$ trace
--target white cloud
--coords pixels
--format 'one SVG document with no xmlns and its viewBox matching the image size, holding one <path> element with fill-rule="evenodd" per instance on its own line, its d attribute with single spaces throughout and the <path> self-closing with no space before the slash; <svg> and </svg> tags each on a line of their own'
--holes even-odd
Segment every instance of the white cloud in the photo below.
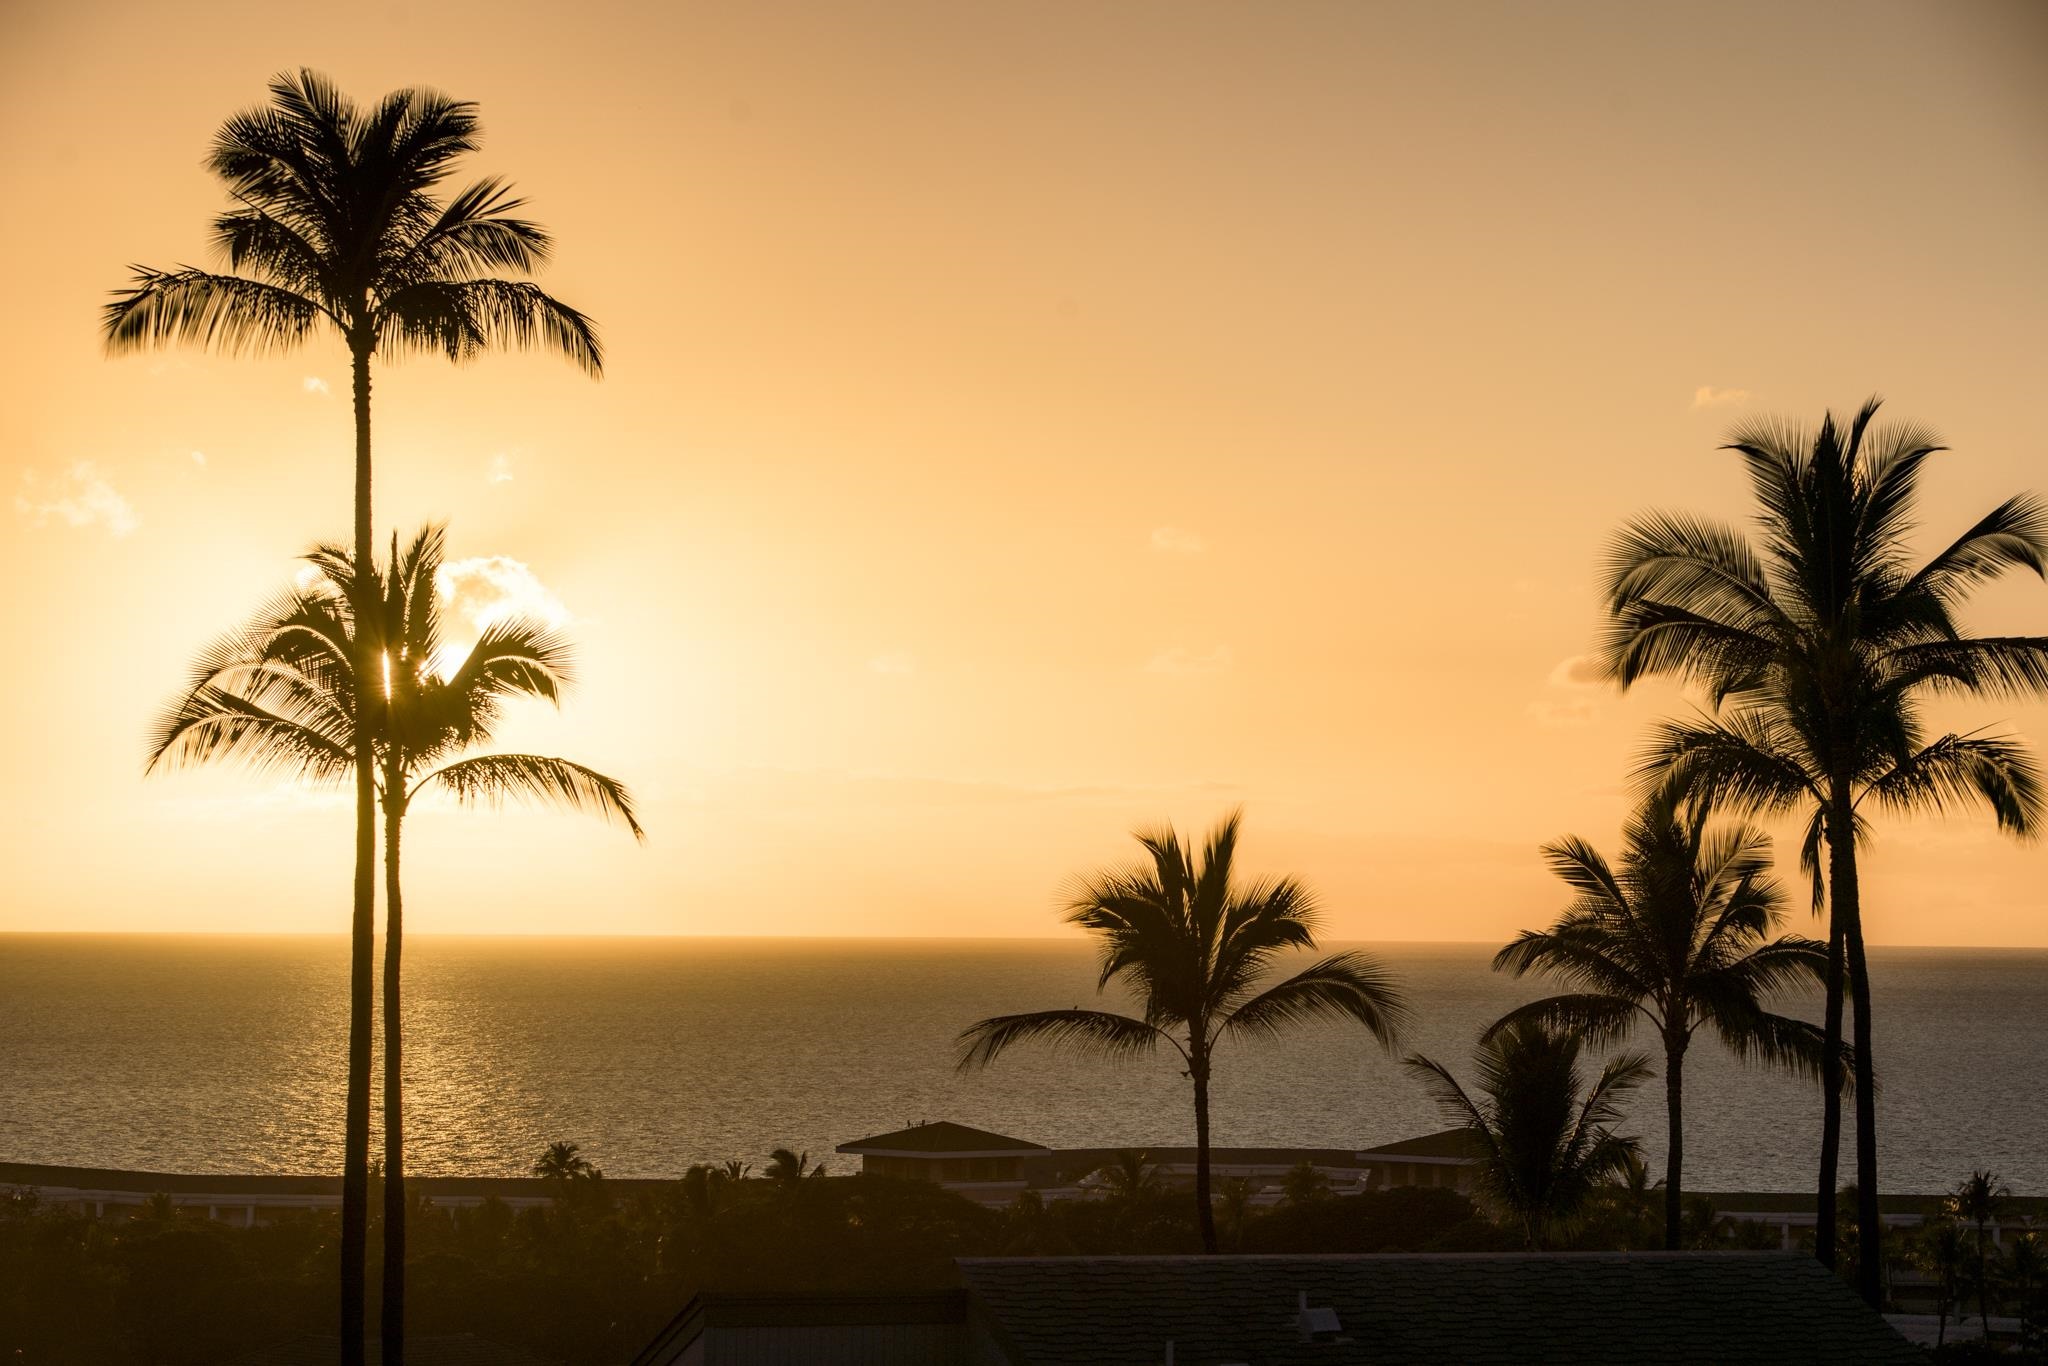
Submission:
<svg viewBox="0 0 2048 1366">
<path fill-rule="evenodd" d="M 331 392 L 330 387 L 327 381 L 317 376 L 307 376 L 302 379 L 302 391 L 308 394 L 315 394 L 327 397 Z"/>
<path fill-rule="evenodd" d="M 208 459 L 204 452 L 196 449 L 190 452 L 190 459 L 196 466 L 205 467 L 208 463 Z"/>
<path fill-rule="evenodd" d="M 1738 388 L 1722 388 L 1704 384 L 1695 390 L 1691 406 L 1695 409 L 1741 406 L 1753 398 L 1752 392 Z"/>
<path fill-rule="evenodd" d="M 480 632 L 499 622 L 521 617 L 557 629 L 574 619 L 564 604 L 523 562 L 502 555 L 447 562 L 441 566 L 436 582 L 448 614 Z"/>
<path fill-rule="evenodd" d="M 872 656 L 867 662 L 868 669 L 875 674 L 887 676 L 907 676 L 915 673 L 917 668 L 915 658 L 906 652 L 894 651 Z"/>
<path fill-rule="evenodd" d="M 125 537 L 141 524 L 130 503 L 100 475 L 92 461 L 81 461 L 72 465 L 65 476 L 46 481 L 33 470 L 23 471 L 20 488 L 13 500 L 17 511 L 30 518 L 37 527 L 55 520 L 74 527 L 102 524 L 115 537 Z"/>
<path fill-rule="evenodd" d="M 1182 646 L 1162 651 L 1151 658 L 1145 666 L 1145 672 L 1177 676 L 1189 676 L 1216 673 L 1228 669 L 1233 663 L 1233 652 L 1228 646 L 1217 646 L 1201 651 Z"/>
<path fill-rule="evenodd" d="M 493 455 L 488 463 L 485 478 L 487 483 L 495 485 L 512 482 L 514 477 L 509 457 L 501 452 Z"/>
<path fill-rule="evenodd" d="M 1555 727 L 1579 727 L 1593 724 L 1601 714 L 1599 699 L 1606 682 L 1600 663 L 1591 655 L 1575 655 L 1559 661 L 1551 670 L 1546 681 L 1551 694 L 1528 703 L 1527 714 L 1540 724 Z"/>
<path fill-rule="evenodd" d="M 1153 552 L 1171 554 L 1195 554 L 1203 552 L 1207 548 L 1205 539 L 1197 533 L 1183 528 L 1163 526 L 1154 529 L 1150 535 L 1150 546 Z"/>
<path fill-rule="evenodd" d="M 1606 681 L 1602 665 L 1593 656 L 1581 654 L 1566 658 L 1554 666 L 1548 677 L 1548 681 L 1553 687 L 1595 689 L 1600 688 Z"/>
</svg>

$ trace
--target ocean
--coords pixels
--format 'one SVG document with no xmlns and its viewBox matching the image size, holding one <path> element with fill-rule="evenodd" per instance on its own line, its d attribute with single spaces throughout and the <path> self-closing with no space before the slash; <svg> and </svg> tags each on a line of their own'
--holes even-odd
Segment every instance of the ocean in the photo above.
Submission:
<svg viewBox="0 0 2048 1366">
<path fill-rule="evenodd" d="M 520 1174 L 549 1141 L 571 1140 L 613 1176 L 672 1177 L 696 1161 L 763 1161 L 779 1145 L 852 1171 L 833 1146 L 924 1119 L 950 1119 L 1054 1146 L 1191 1144 L 1190 1089 L 1168 1055 L 1121 1065 L 1027 1049 L 976 1075 L 954 1071 L 952 1038 L 981 1016 L 1095 1001 L 1090 948 L 1068 941 L 778 940 L 416 937 L 407 944 L 408 1160 L 418 1174 Z M 0 1160 L 185 1172 L 329 1172 L 339 1167 L 346 1025 L 346 942 L 340 937 L 29 935 L 0 935 Z M 2020 1194 L 2048 1194 L 2048 950 L 1873 949 L 1884 1188 L 1925 1193 L 1949 1188 L 1974 1167 L 1992 1168 Z M 1227 1049 L 1214 1085 L 1214 1140 L 1220 1145 L 1368 1146 L 1444 1127 L 1414 1079 L 1357 1028 L 1318 1027 L 1276 1042 Z M 1818 1091 L 1794 1078 L 1740 1066 L 1704 1035 L 1688 1058 L 1687 1186 L 1699 1190 L 1807 1190 L 1820 1124 Z M 1416 1011 L 1405 1045 L 1467 1074 L 1470 1043 L 1481 1026 L 1542 989 L 1488 971 L 1491 946 L 1471 944 L 1362 944 L 1397 971 Z M 1654 1082 L 1634 1096 L 1627 1125 L 1662 1169 L 1662 1087 Z M 1818 1000 L 1786 1006 L 1817 1018 Z"/>
</svg>

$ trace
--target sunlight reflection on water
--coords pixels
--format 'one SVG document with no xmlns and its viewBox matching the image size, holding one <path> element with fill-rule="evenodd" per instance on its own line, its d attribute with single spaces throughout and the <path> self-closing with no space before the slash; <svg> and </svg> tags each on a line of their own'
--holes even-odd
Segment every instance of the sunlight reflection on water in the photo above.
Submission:
<svg viewBox="0 0 2048 1366">
<path fill-rule="evenodd" d="M 691 1162 L 737 1157 L 758 1163 L 778 1144 L 827 1155 L 835 1144 L 922 1118 L 948 1117 L 1056 1146 L 1191 1143 L 1186 1084 L 1166 1059 L 1117 1067 L 1021 1052 L 982 1076 L 952 1071 L 950 1039 L 980 1015 L 1089 1003 L 1095 980 L 1087 947 L 1066 942 L 421 939 L 408 945 L 409 1158 L 416 1173 L 516 1174 L 551 1139 L 576 1140 L 614 1176 L 673 1176 Z M 0 936 L 0 1159 L 185 1171 L 331 1171 L 338 1165 L 346 1030 L 346 943 L 338 938 Z M 1944 1189 L 1973 1166 L 1990 1166 L 2023 1193 L 2048 1188 L 2048 951 L 1873 950 L 1887 1189 Z M 1439 1117 L 1395 1063 L 1355 1030 L 1320 1029 L 1220 1060 L 1214 1128 L 1219 1144 L 1365 1146 L 1439 1128 Z M 1814 1092 L 1789 1078 L 1744 1070 L 1709 1045 L 1688 1058 L 1688 1184 L 1703 1189 L 1803 1189 L 1809 1179 L 1819 1111 Z M 1460 1067 L 1476 1029 L 1536 990 L 1488 972 L 1485 945 L 1381 945 L 1418 1008 L 1408 1046 Z M 1661 1163 L 1661 1088 L 1652 1084 L 1636 1100 L 1631 1125 Z"/>
</svg>

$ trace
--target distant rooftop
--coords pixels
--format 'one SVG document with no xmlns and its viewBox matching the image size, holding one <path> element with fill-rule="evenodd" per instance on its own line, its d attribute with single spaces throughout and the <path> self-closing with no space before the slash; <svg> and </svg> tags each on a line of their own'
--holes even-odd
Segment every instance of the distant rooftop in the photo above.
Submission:
<svg viewBox="0 0 2048 1366">
<path fill-rule="evenodd" d="M 836 1151 L 851 1154 L 879 1154 L 932 1156 L 945 1155 L 1012 1155 L 1021 1156 L 1049 1151 L 1043 1145 L 947 1121 L 936 1121 L 917 1124 L 904 1129 L 838 1145 Z"/>
<path fill-rule="evenodd" d="M 1399 1141 L 1360 1151 L 1357 1155 L 1362 1158 L 1425 1158 L 1474 1160 L 1482 1155 L 1480 1146 L 1467 1129 L 1455 1128 L 1424 1136 Z"/>
<path fill-rule="evenodd" d="M 1182 1363 L 1255 1362 L 1265 1366 L 1416 1366 L 1446 1362 L 1491 1366 L 1570 1361 L 1581 1366 L 1726 1366 L 1909 1366 L 1926 1358 L 1859 1300 L 1851 1288 L 1810 1257 L 1772 1253 L 1636 1253 L 961 1259 L 957 1266 L 974 1304 L 1013 1366 L 1092 1366 L 1101 1362 L 1158 1362 L 1169 1339 Z M 1298 1315 L 1303 1296 L 1309 1309 L 1329 1311 L 1307 1323 Z"/>
</svg>

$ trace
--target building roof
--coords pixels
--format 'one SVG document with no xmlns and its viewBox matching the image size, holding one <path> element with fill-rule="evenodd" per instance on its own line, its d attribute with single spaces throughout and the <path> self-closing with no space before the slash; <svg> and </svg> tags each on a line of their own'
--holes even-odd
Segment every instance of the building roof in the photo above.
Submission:
<svg viewBox="0 0 2048 1366">
<path fill-rule="evenodd" d="M 631 1366 L 663 1366 L 681 1360 L 688 1348 L 709 1330 L 763 1328 L 790 1330 L 884 1326 L 962 1326 L 966 1319 L 966 1293 L 959 1289 L 919 1292 L 784 1292 L 758 1293 L 706 1292 L 694 1296 L 667 1326 L 634 1357 Z"/>
<path fill-rule="evenodd" d="M 1481 1154 L 1479 1145 L 1468 1129 L 1454 1128 L 1424 1136 L 1402 1140 L 1357 1152 L 1357 1158 L 1476 1160 Z"/>
<path fill-rule="evenodd" d="M 1686 1366 L 1742 1362 L 1765 1366 L 1905 1366 L 1925 1359 L 1841 1282 L 1809 1257 L 1778 1253 L 1336 1255 L 1332 1256 L 964 1259 L 958 1264 L 977 1316 L 1017 1366 L 1159 1362 L 1170 1339 L 1181 1366 L 1239 1362 L 1270 1366 L 1407 1366 L 1453 1361 L 1472 1366 L 1524 1366 L 1566 1360 L 1586 1366 L 1634 1366 L 1651 1361 Z M 1337 1332 L 1310 1341 L 1298 1325 L 1299 1296 L 1313 1309 L 1334 1310 Z"/>
<path fill-rule="evenodd" d="M 542 1360 L 520 1349 L 467 1334 L 416 1336 L 408 1334 L 405 1345 L 408 1366 L 545 1366 Z M 340 1357 L 340 1341 L 337 1337 L 309 1335 L 233 1359 L 233 1366 L 332 1366 Z M 381 1344 L 373 1332 L 365 1345 L 367 1364 L 377 1366 L 382 1360 Z"/>
<path fill-rule="evenodd" d="M 920 1123 L 901 1130 L 838 1145 L 836 1151 L 851 1154 L 938 1156 L 1022 1156 L 1049 1151 L 1042 1145 L 946 1121 Z"/>
</svg>

